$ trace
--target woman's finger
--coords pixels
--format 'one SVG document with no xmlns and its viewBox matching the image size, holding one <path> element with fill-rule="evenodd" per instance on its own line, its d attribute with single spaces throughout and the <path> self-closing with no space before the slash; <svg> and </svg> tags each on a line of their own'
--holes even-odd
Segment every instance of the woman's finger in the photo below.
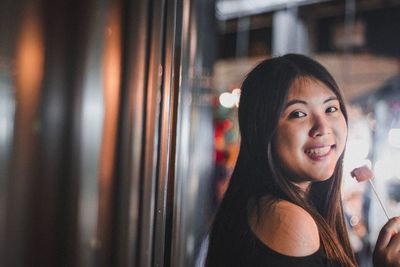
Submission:
<svg viewBox="0 0 400 267">
<path fill-rule="evenodd" d="M 380 232 L 377 240 L 376 247 L 378 249 L 382 249 L 386 248 L 389 244 L 393 236 L 400 232 L 400 217 L 394 217 L 389 220 L 383 227 Z"/>
<path fill-rule="evenodd" d="M 400 250 L 400 233 L 398 233 L 393 236 L 392 237 L 387 246 L 387 249 L 395 251 L 395 253 L 399 255 L 400 258 L 400 253 L 398 253 Z"/>
</svg>

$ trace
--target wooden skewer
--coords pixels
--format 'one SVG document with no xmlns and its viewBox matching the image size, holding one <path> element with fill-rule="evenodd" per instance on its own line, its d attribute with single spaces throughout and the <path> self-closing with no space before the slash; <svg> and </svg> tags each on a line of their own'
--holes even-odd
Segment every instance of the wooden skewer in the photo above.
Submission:
<svg viewBox="0 0 400 267">
<path fill-rule="evenodd" d="M 380 204 L 388 220 L 390 219 L 390 218 L 386 209 L 381 199 L 378 194 L 372 181 L 370 179 L 368 180 L 374 193 L 375 193 L 375 195 L 378 200 L 378 201 Z"/>
</svg>

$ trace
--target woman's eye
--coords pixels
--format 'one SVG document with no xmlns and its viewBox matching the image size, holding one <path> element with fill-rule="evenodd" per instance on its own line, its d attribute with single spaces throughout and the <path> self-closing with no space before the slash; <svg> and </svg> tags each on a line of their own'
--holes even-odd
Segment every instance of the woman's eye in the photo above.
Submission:
<svg viewBox="0 0 400 267">
<path fill-rule="evenodd" d="M 304 117 L 307 115 L 303 112 L 299 111 L 295 111 L 291 113 L 290 112 L 289 118 L 299 118 Z"/>
<path fill-rule="evenodd" d="M 326 112 L 328 113 L 332 113 L 338 111 L 338 108 L 334 106 L 327 108 Z"/>
</svg>

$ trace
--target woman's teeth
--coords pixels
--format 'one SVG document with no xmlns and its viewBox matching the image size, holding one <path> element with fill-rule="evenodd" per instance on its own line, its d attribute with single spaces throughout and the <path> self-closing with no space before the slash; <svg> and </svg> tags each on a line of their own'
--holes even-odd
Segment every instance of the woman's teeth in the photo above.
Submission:
<svg viewBox="0 0 400 267">
<path fill-rule="evenodd" d="M 321 156 L 325 155 L 330 151 L 331 147 L 332 146 L 327 146 L 323 147 L 310 149 L 307 149 L 305 152 L 310 155 L 313 156 Z"/>
</svg>

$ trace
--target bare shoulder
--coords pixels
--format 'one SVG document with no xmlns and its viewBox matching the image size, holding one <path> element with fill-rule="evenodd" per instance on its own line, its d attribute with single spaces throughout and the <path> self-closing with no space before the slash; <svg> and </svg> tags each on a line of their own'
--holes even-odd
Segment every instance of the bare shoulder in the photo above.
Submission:
<svg viewBox="0 0 400 267">
<path fill-rule="evenodd" d="M 304 256 L 311 255 L 319 249 L 320 245 L 319 232 L 316 223 L 310 214 L 302 208 L 294 204 L 287 201 L 280 201 L 273 204 L 271 207 L 260 212 L 259 217 L 254 213 L 250 217 L 250 224 L 253 231 L 258 238 L 270 248 L 282 254 L 290 256 Z"/>
</svg>

